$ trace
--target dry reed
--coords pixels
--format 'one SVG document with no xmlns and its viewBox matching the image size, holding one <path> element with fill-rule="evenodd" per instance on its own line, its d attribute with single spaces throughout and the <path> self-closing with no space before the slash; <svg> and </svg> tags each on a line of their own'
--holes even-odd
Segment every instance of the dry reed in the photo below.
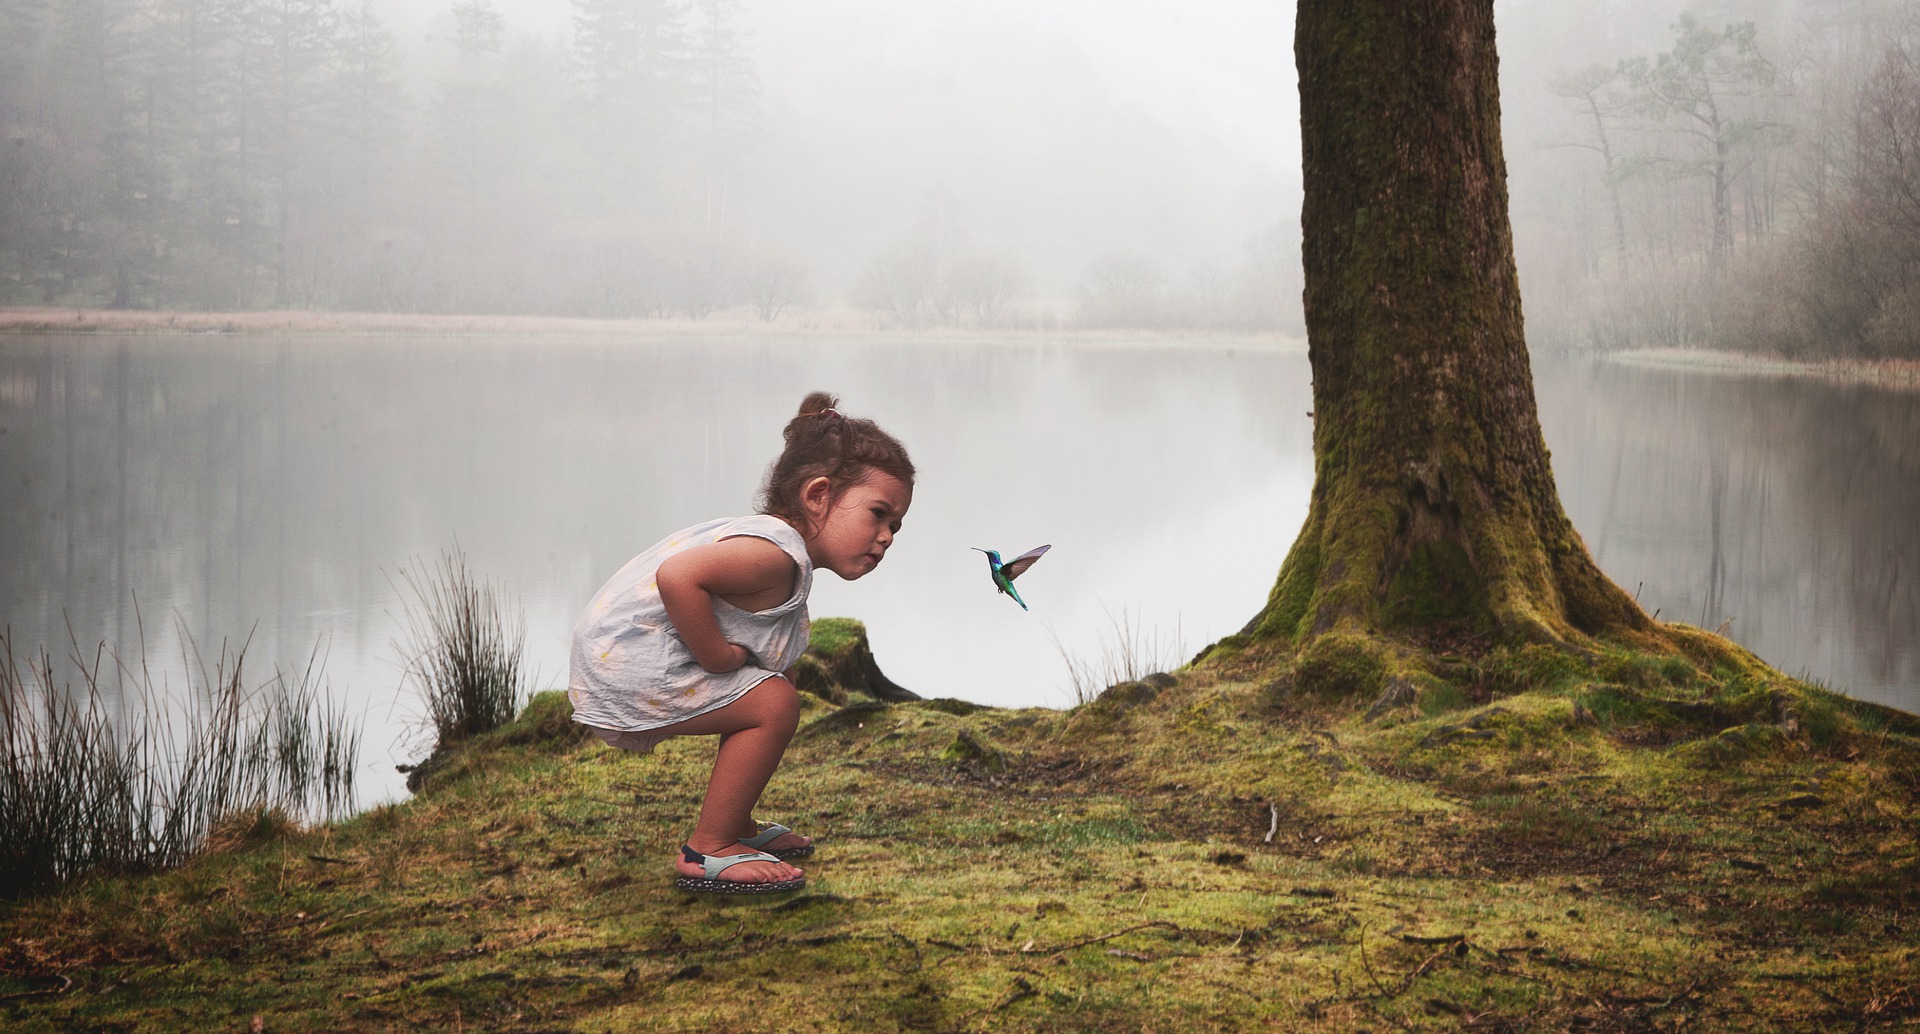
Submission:
<svg viewBox="0 0 1920 1034">
<path fill-rule="evenodd" d="M 205 848 L 214 829 L 243 815 L 273 812 L 292 820 L 351 813 L 360 736 L 338 704 L 318 690 L 321 664 L 317 647 L 304 670 L 290 676 L 281 672 L 250 689 L 244 673 L 247 642 L 230 652 L 225 642 L 210 672 L 188 634 L 181 630 L 185 693 L 172 695 L 164 678 L 156 681 L 147 662 L 143 630 L 138 666 L 127 664 L 103 641 L 86 657 L 70 631 L 72 679 L 63 676 L 45 647 L 21 660 L 8 633 L 0 633 L 0 898 L 12 899 L 56 889 L 84 876 L 152 872 L 177 867 Z"/>
<path fill-rule="evenodd" d="M 442 554 L 436 567 L 399 572 L 409 638 L 394 644 L 405 659 L 405 681 L 414 685 L 423 697 L 438 749 L 510 723 L 527 694 L 523 669 L 525 619 L 518 612 L 511 614 L 503 591 L 474 575 L 458 547 Z"/>
<path fill-rule="evenodd" d="M 1075 705 L 1086 704 L 1097 698 L 1106 689 L 1119 683 L 1137 680 L 1151 673 L 1169 671 L 1182 665 L 1186 654 L 1180 628 L 1177 622 L 1170 636 L 1163 641 L 1159 629 L 1147 630 L 1128 608 L 1123 607 L 1118 614 L 1104 608 L 1110 628 L 1100 636 L 1096 655 L 1090 656 L 1076 655 L 1050 628 L 1048 634 L 1068 670 L 1070 691 Z"/>
</svg>

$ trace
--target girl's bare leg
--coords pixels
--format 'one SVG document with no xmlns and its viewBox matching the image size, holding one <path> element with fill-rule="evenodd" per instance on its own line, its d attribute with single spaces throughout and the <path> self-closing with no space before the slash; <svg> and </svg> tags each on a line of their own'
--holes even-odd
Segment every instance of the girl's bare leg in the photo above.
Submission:
<svg viewBox="0 0 1920 1034">
<path fill-rule="evenodd" d="M 763 681 L 739 699 L 723 707 L 666 728 L 677 735 L 720 735 L 720 742 L 705 798 L 689 846 L 699 853 L 723 856 L 750 852 L 739 840 L 755 833 L 752 812 L 797 728 L 799 707 L 796 689 L 784 677 L 776 676 Z M 768 882 L 795 879 L 802 871 L 785 863 L 746 862 L 728 869 L 723 878 L 747 882 Z M 703 876 L 702 868 L 681 859 L 676 863 L 684 875 Z"/>
</svg>

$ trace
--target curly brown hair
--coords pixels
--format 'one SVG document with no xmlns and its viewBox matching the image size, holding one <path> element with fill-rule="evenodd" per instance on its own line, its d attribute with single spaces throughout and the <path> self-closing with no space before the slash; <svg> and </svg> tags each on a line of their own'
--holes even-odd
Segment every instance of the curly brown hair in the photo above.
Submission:
<svg viewBox="0 0 1920 1034">
<path fill-rule="evenodd" d="M 786 447 L 768 470 L 760 493 L 759 512 L 799 523 L 807 521 L 800 502 L 801 489 L 816 477 L 828 477 L 834 499 L 875 470 L 893 476 L 911 488 L 916 471 L 902 443 L 869 419 L 848 417 L 837 411 L 838 398 L 822 391 L 808 394 L 782 432 Z"/>
</svg>

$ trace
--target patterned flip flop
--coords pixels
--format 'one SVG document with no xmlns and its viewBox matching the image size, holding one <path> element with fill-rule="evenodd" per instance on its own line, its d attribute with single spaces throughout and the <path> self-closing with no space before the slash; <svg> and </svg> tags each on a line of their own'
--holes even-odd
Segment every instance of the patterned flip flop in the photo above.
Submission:
<svg viewBox="0 0 1920 1034">
<path fill-rule="evenodd" d="M 783 861 L 808 857 L 814 853 L 814 845 L 810 843 L 799 847 L 779 849 L 770 849 L 765 846 L 780 836 L 793 832 L 789 827 L 776 823 L 766 823 L 761 832 L 752 837 L 742 839 L 738 842 L 757 851 L 763 850 Z"/>
<path fill-rule="evenodd" d="M 806 885 L 805 875 L 793 880 L 759 883 L 725 880 L 719 878 L 720 874 L 733 865 L 752 861 L 778 862 L 782 860 L 763 852 L 723 856 L 704 855 L 683 844 L 682 851 L 684 860 L 704 866 L 705 878 L 681 876 L 675 882 L 675 888 L 698 893 L 735 894 L 762 894 L 788 892 L 803 889 Z"/>
</svg>

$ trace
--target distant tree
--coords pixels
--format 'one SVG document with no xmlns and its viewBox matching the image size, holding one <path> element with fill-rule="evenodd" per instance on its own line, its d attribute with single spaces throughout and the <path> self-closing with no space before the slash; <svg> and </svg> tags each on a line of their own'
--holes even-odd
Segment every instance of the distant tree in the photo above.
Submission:
<svg viewBox="0 0 1920 1034">
<path fill-rule="evenodd" d="M 1186 307 L 1189 311 L 1183 314 L 1186 322 L 1202 327 L 1218 327 L 1228 322 L 1228 311 L 1230 300 L 1230 279 L 1227 267 L 1219 258 L 1210 256 L 1195 263 L 1190 270 L 1187 279 L 1189 293 Z"/>
<path fill-rule="evenodd" d="M 741 0 L 693 0 L 697 18 L 689 64 L 689 93 L 696 125 L 706 153 L 704 223 L 711 239 L 728 216 L 729 199 L 739 162 L 760 126 L 762 92 L 758 74 L 747 51 L 747 34 L 737 25 Z"/>
<path fill-rule="evenodd" d="M 1887 246 L 1897 255 L 1908 286 L 1920 279 L 1920 46 L 1890 46 L 1860 96 L 1856 117 L 1854 170 L 1850 184 L 1853 196 L 1872 213 L 1871 219 L 1886 231 Z"/>
<path fill-rule="evenodd" d="M 405 305 L 404 275 L 393 251 L 402 202 L 399 183 L 409 106 L 401 84 L 395 38 L 375 13 L 371 0 L 363 0 L 359 6 L 342 11 L 327 101 L 333 146 L 329 158 L 331 177 L 327 224 L 331 229 L 332 260 L 340 267 L 342 280 L 333 297 L 340 303 L 353 308 L 392 309 Z"/>
<path fill-rule="evenodd" d="M 1164 275 L 1151 261 L 1135 253 L 1115 252 L 1098 259 L 1088 270 L 1079 288 L 1079 307 L 1082 321 L 1092 326 L 1122 328 L 1156 327 L 1162 320 L 1165 283 Z"/>
<path fill-rule="evenodd" d="M 44 168 L 49 159 L 36 130 L 26 118 L 39 84 L 40 70 L 33 58 L 37 43 L 43 38 L 49 12 L 42 0 L 0 0 L 0 129 L 5 131 L 0 137 L 0 302 L 24 301 L 31 297 L 33 271 L 46 253 L 50 221 L 36 211 L 46 177 Z"/>
<path fill-rule="evenodd" d="M 477 190 L 508 145 L 498 121 L 493 103 L 503 89 L 500 59 L 505 22 L 489 0 L 465 0 L 451 8 L 456 26 L 456 55 L 453 69 L 440 83 L 430 111 L 432 152 L 436 165 L 453 185 L 470 192 Z"/>
<path fill-rule="evenodd" d="M 240 60 L 248 66 L 253 87 L 242 94 L 242 115 L 248 126 L 241 154 L 257 153 L 262 232 L 272 276 L 271 304 L 282 307 L 295 301 L 290 292 L 289 245 L 297 218 L 309 215 L 316 188 L 302 175 L 334 144 L 325 131 L 340 24 L 332 0 L 253 0 L 247 7 Z"/>
<path fill-rule="evenodd" d="M 154 295 L 172 303 L 205 307 L 242 305 L 245 267 L 236 230 L 244 188 L 238 143 L 244 122 L 239 109 L 247 94 L 234 81 L 245 17 L 244 0 L 152 0 L 147 4 L 141 41 L 138 122 L 151 173 L 145 200 L 156 227 Z"/>
<path fill-rule="evenodd" d="M 1673 177 L 1702 179 L 1708 188 L 1711 226 L 1707 258 L 1711 269 L 1724 269 L 1733 247 L 1733 186 L 1761 151 L 1785 141 L 1788 128 L 1755 112 L 1754 98 L 1776 82 L 1777 70 L 1758 50 L 1756 26 L 1751 22 L 1734 23 L 1716 31 L 1703 26 L 1689 14 L 1674 25 L 1675 39 L 1672 49 L 1653 58 L 1638 57 L 1621 62 L 1618 72 L 1630 87 L 1630 98 L 1637 111 L 1657 126 L 1668 127 L 1683 143 L 1677 154 L 1651 151 L 1638 156 L 1639 167 L 1661 170 Z"/>
<path fill-rule="evenodd" d="M 1844 179 L 1840 199 L 1826 207 L 1796 248 L 1794 268 L 1785 280 L 1805 329 L 1799 336 L 1784 335 L 1786 348 L 1803 347 L 1806 341 L 1863 356 L 1920 358 L 1920 45 L 1908 37 L 1889 46 L 1857 98 L 1853 118 L 1854 150 L 1851 173 Z"/>
<path fill-rule="evenodd" d="M 958 322 L 984 328 L 997 327 L 1006 317 L 1011 307 L 1030 293 L 1030 281 L 1023 269 L 1007 257 L 966 253 L 949 261 L 942 280 L 947 304 L 942 307 Z"/>
<path fill-rule="evenodd" d="M 686 101 L 689 77 L 689 50 L 686 3 L 675 0 L 574 0 L 574 53 L 585 103 L 587 132 L 616 184 L 634 186 L 656 172 L 674 134 L 675 114 Z"/>
<path fill-rule="evenodd" d="M 35 248 L 22 256 L 24 275 L 47 300 L 67 301 L 89 297 L 123 306 L 133 304 L 151 253 L 150 211 L 141 197 L 153 174 L 137 133 L 136 104 L 138 6 L 131 0 L 67 0 L 52 5 L 10 9 L 6 24 L 34 35 L 9 43 L 23 63 L 4 74 L 22 86 L 21 93 L 0 98 L 15 155 L 12 165 L 30 178 L 8 191 L 25 240 Z"/>
<path fill-rule="evenodd" d="M 672 257 L 667 272 L 667 297 L 670 308 L 682 315 L 698 320 L 729 304 L 735 296 L 736 278 L 732 255 L 725 249 L 709 244 L 704 235 L 690 235 L 675 242 L 671 252 Z"/>
<path fill-rule="evenodd" d="M 942 261 L 933 243 L 923 236 L 911 235 L 888 247 L 869 263 L 853 297 L 859 305 L 878 312 L 904 327 L 915 328 L 938 323 L 940 315 L 940 300 L 944 292 Z"/>
<path fill-rule="evenodd" d="M 855 303 L 885 315 L 895 323 L 910 327 L 990 324 L 1002 317 L 1007 306 L 1025 292 L 1025 275 L 1011 259 L 1001 255 L 979 252 L 969 245 L 962 212 L 952 196 L 936 191 L 926 196 L 913 227 L 876 256 L 868 266 L 854 294 Z"/>
<path fill-rule="evenodd" d="M 806 270 L 800 263 L 786 256 L 767 254 L 750 258 L 743 276 L 743 288 L 745 296 L 762 322 L 773 322 L 791 305 L 801 300 L 806 290 Z"/>
<path fill-rule="evenodd" d="M 1602 180 L 1608 195 L 1612 219 L 1613 245 L 1616 272 L 1624 274 L 1628 260 L 1626 225 L 1621 196 L 1622 163 L 1613 139 L 1612 124 L 1622 116 L 1626 101 L 1618 92 L 1623 83 L 1620 68 L 1593 64 L 1581 69 L 1560 72 L 1548 82 L 1551 94 L 1569 102 L 1591 134 L 1590 138 L 1572 145 L 1593 150 L 1602 159 Z"/>
<path fill-rule="evenodd" d="M 1247 329 L 1280 330 L 1293 333 L 1305 333 L 1301 308 L 1304 283 L 1302 266 L 1300 230 L 1296 224 L 1282 223 L 1273 225 L 1247 240 L 1234 291 L 1234 324 Z"/>
<path fill-rule="evenodd" d="M 490 312 L 511 301 L 508 297 L 485 286 L 481 273 L 497 245 L 504 186 L 519 150 L 513 138 L 514 126 L 503 115 L 513 107 L 504 59 L 505 20 L 489 0 L 464 0 L 451 8 L 456 30 L 454 63 L 437 84 L 426 113 L 428 173 L 422 228 L 435 242 L 435 284 L 421 301 L 430 309 L 474 310 L 484 305 Z"/>
<path fill-rule="evenodd" d="M 400 138 L 408 105 L 401 85 L 399 61 L 394 36 L 374 11 L 372 0 L 362 0 L 359 6 L 341 12 L 338 39 L 333 51 L 333 72 L 329 94 L 330 118 L 341 141 L 354 153 L 348 162 L 355 188 L 364 190 L 370 187 L 380 161 Z"/>
</svg>

